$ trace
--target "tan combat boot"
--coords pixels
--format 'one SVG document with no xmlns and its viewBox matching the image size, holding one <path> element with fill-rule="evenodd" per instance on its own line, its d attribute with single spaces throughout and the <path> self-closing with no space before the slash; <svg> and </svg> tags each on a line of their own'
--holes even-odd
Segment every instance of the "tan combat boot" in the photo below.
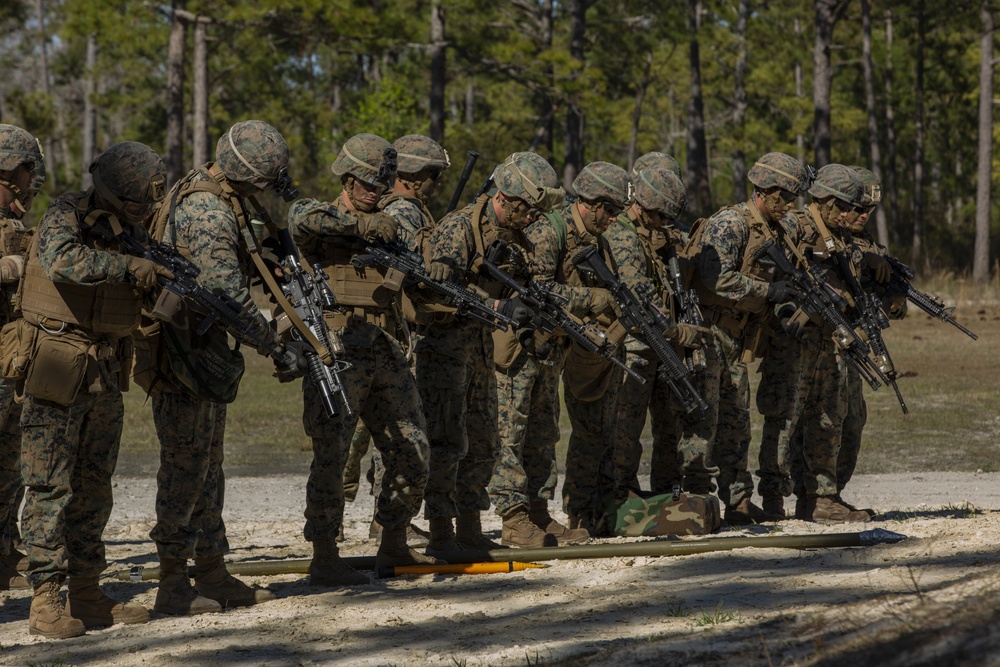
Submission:
<svg viewBox="0 0 1000 667">
<path fill-rule="evenodd" d="M 782 519 L 786 518 L 784 507 L 784 497 L 780 494 L 767 493 L 762 496 L 762 508 L 765 513 Z"/>
<path fill-rule="evenodd" d="M 200 595 L 215 601 L 224 608 L 250 606 L 275 599 L 274 593 L 265 588 L 252 587 L 232 576 L 226 568 L 223 555 L 209 557 L 195 558 L 195 588 Z"/>
<path fill-rule="evenodd" d="M 381 577 L 384 569 L 400 566 L 446 564 L 446 562 L 431 556 L 422 554 L 414 549 L 410 548 L 407 542 L 407 523 L 394 526 L 383 526 L 382 539 L 376 554 L 376 571 Z"/>
<path fill-rule="evenodd" d="M 201 596 L 191 585 L 188 573 L 187 560 L 160 558 L 160 579 L 153 610 L 158 613 L 169 615 L 190 616 L 208 613 L 220 612 L 222 608 L 220 604 L 214 600 Z"/>
<path fill-rule="evenodd" d="M 753 504 L 749 498 L 744 498 L 741 502 L 734 506 L 727 507 L 725 513 L 725 520 L 730 526 L 780 521 L 784 516 L 779 516 L 767 512 L 761 508 Z"/>
<path fill-rule="evenodd" d="M 150 619 L 149 611 L 137 604 L 120 602 L 105 595 L 101 590 L 98 583 L 98 577 L 88 577 L 70 576 L 68 584 L 69 592 L 66 607 L 67 612 L 73 617 L 83 622 L 86 628 L 108 626 L 116 623 L 127 624 L 147 623 Z"/>
<path fill-rule="evenodd" d="M 452 517 L 429 518 L 430 535 L 428 543 L 425 549 L 425 554 L 432 556 L 440 556 L 444 554 L 454 553 L 462 551 L 462 547 L 456 542 L 455 532 Z"/>
<path fill-rule="evenodd" d="M 878 513 L 875 509 L 871 508 L 859 508 L 852 504 L 844 500 L 840 494 L 835 497 L 836 501 L 853 511 L 859 511 L 864 512 L 870 516 L 868 517 L 875 517 Z"/>
<path fill-rule="evenodd" d="M 26 560 L 23 554 L 14 550 L 9 554 L 0 558 L 0 590 L 18 590 L 31 588 L 29 583 L 22 573 L 25 568 L 21 567 L 22 563 L 26 566 Z"/>
<path fill-rule="evenodd" d="M 558 546 L 558 542 L 554 535 L 549 534 L 543 530 L 531 520 L 528 513 L 523 506 L 519 505 L 505 515 L 503 519 L 501 538 L 501 543 L 505 546 L 521 548 L 537 548 Z"/>
<path fill-rule="evenodd" d="M 474 551 L 481 550 L 485 551 L 502 548 L 499 544 L 492 542 L 482 533 L 480 511 L 472 511 L 460 514 L 456 519 L 456 539 L 461 549 Z"/>
<path fill-rule="evenodd" d="M 335 541 L 325 538 L 313 540 L 313 558 L 309 566 L 310 585 L 317 586 L 344 586 L 365 585 L 371 583 L 370 578 L 366 575 L 354 569 L 339 556 L 339 549 Z"/>
<path fill-rule="evenodd" d="M 862 522 L 867 522 L 871 518 L 868 513 L 860 510 L 853 510 L 838 502 L 834 497 L 822 496 L 808 496 L 806 504 L 806 511 L 809 521 L 827 523 Z"/>
<path fill-rule="evenodd" d="M 86 630 L 84 623 L 78 619 L 73 618 L 67 611 L 59 593 L 63 578 L 56 576 L 35 587 L 29 613 L 29 635 L 40 635 L 48 638 L 63 639 L 83 635 Z"/>
<path fill-rule="evenodd" d="M 546 500 L 531 501 L 529 516 L 531 522 L 546 533 L 555 536 L 559 545 L 569 545 L 582 544 L 590 540 L 590 533 L 585 528 L 581 527 L 570 529 L 553 518 L 548 511 L 548 504 Z"/>
</svg>

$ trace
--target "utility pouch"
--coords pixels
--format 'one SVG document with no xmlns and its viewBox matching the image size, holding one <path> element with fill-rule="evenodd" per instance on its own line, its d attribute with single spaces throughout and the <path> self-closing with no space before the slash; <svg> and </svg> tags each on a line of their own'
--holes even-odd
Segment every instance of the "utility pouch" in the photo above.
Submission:
<svg viewBox="0 0 1000 667">
<path fill-rule="evenodd" d="M 70 406 L 75 400 L 87 374 L 89 342 L 64 336 L 39 333 L 25 379 L 24 392 L 36 399 L 49 401 L 64 406 Z"/>
<path fill-rule="evenodd" d="M 28 356 L 20 356 L 23 320 L 17 319 L 6 324 L 0 331 L 0 371 L 5 378 L 12 379 L 23 379 L 27 364 Z"/>
<path fill-rule="evenodd" d="M 601 399 L 607 391 L 614 376 L 615 367 L 612 362 L 606 359 L 596 352 L 589 352 L 573 342 L 570 347 L 565 360 L 563 379 L 567 386 L 576 398 L 583 402 L 593 402 Z"/>
<path fill-rule="evenodd" d="M 497 370 L 505 371 L 515 362 L 523 349 L 519 341 L 517 332 L 511 327 L 506 331 L 494 330 L 492 334 L 494 345 L 494 359 Z"/>
</svg>

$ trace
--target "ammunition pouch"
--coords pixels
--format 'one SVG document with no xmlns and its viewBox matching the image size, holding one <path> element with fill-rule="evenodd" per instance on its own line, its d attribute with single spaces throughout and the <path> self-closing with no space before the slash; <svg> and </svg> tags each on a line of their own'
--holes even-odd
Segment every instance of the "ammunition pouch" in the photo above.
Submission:
<svg viewBox="0 0 1000 667">
<path fill-rule="evenodd" d="M 349 326 L 365 324 L 371 324 L 387 331 L 392 331 L 395 326 L 394 319 L 388 311 L 380 308 L 360 307 L 340 311 L 323 313 L 330 331 L 339 331 Z"/>
<path fill-rule="evenodd" d="M 520 355 L 523 349 L 518 337 L 518 332 L 514 331 L 513 327 L 509 327 L 507 331 L 494 330 L 492 334 L 494 345 L 494 361 L 497 370 L 504 371 L 511 367 Z"/>
<path fill-rule="evenodd" d="M 104 373 L 115 374 L 121 383 L 123 362 L 131 358 L 132 351 L 131 344 L 126 338 L 112 342 L 93 340 L 70 331 L 55 333 L 39 328 L 35 334 L 33 348 L 24 379 L 24 392 L 34 399 L 49 401 L 65 407 L 73 404 L 85 382 L 87 393 L 99 393 L 109 389 L 104 380 Z"/>
</svg>

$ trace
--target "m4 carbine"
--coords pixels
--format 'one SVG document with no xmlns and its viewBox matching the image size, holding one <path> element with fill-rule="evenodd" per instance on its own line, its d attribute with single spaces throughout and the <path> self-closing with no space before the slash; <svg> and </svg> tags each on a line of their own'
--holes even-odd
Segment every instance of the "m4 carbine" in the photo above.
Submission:
<svg viewBox="0 0 1000 667">
<path fill-rule="evenodd" d="M 939 298 L 920 291 L 913 287 L 910 281 L 915 277 L 914 271 L 909 267 L 894 257 L 886 256 L 892 270 L 889 288 L 890 293 L 899 294 L 905 294 L 909 301 L 929 315 L 954 326 L 974 340 L 978 340 L 978 336 L 952 318 L 955 307 L 947 308 Z"/>
</svg>

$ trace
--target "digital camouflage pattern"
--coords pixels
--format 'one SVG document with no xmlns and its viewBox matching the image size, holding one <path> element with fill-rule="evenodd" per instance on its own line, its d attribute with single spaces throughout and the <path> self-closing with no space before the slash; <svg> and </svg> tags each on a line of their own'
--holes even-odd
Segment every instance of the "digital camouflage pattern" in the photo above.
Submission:
<svg viewBox="0 0 1000 667">
<path fill-rule="evenodd" d="M 342 179 L 349 174 L 370 185 L 381 185 L 391 189 L 396 176 L 395 170 L 383 180 L 379 180 L 379 172 L 385 157 L 385 151 L 392 148 L 391 144 L 383 138 L 373 134 L 363 133 L 350 137 L 344 144 L 330 168 L 334 175 Z"/>
<path fill-rule="evenodd" d="M 530 205 L 543 211 L 549 211 L 561 205 L 565 197 L 565 191 L 558 186 L 558 181 L 555 171 L 545 159 L 535 153 L 527 152 L 518 152 L 509 156 L 494 172 L 494 181 L 497 189 L 506 196 L 523 200 Z"/>
<path fill-rule="evenodd" d="M 20 467 L 21 445 L 21 430 L 19 422 L 23 405 L 14 400 L 16 381 L 8 379 L 0 379 L 0 559 L 12 552 L 14 542 L 20 539 L 17 523 L 17 516 L 23 489 Z"/>
<path fill-rule="evenodd" d="M 803 195 L 810 188 L 810 179 L 809 170 L 798 160 L 786 154 L 778 152 L 771 152 L 760 157 L 751 168 L 748 173 L 748 180 L 759 189 L 764 190 L 775 188 L 780 188 Z"/>
<path fill-rule="evenodd" d="M 760 495 L 774 495 L 789 496 L 792 491 L 790 467 L 791 427 L 798 422 L 798 415 L 802 405 L 799 381 L 801 354 L 801 343 L 778 326 L 771 329 L 766 352 L 758 368 L 760 379 L 756 396 L 757 410 L 764 419 L 756 474 L 759 478 L 758 491 Z"/>
<path fill-rule="evenodd" d="M 33 162 L 37 165 L 43 162 L 41 148 L 37 139 L 24 129 L 10 124 L 0 124 L 0 170 L 8 171 L 16 169 L 20 165 L 27 162 Z"/>
<path fill-rule="evenodd" d="M 857 371 L 848 365 L 847 370 L 846 405 L 846 414 L 842 426 L 841 445 L 838 453 L 836 475 L 838 492 L 842 491 L 853 476 L 862 444 L 862 434 L 867 421 L 867 406 L 864 396 L 864 383 Z"/>
<path fill-rule="evenodd" d="M 849 167 L 861 177 L 863 189 L 863 193 L 861 203 L 862 206 L 873 206 L 879 204 L 882 198 L 881 180 L 869 169 L 859 166 L 853 165 Z"/>
<path fill-rule="evenodd" d="M 146 145 L 138 142 L 125 141 L 115 144 L 102 154 L 91 164 L 90 169 L 97 194 L 104 202 L 111 205 L 113 211 L 133 222 L 142 221 L 152 210 L 153 206 L 164 198 L 166 168 L 160 157 Z"/>
<path fill-rule="evenodd" d="M 421 252 L 416 246 L 417 242 L 417 234 L 422 227 L 433 227 L 435 220 L 424 202 L 416 198 L 400 195 L 393 194 L 380 198 L 378 208 L 398 222 L 397 240 L 411 250 Z"/>
<path fill-rule="evenodd" d="M 340 375 L 353 411 L 353 416 L 328 417 L 318 397 L 318 389 L 308 376 L 303 380 L 303 422 L 307 436 L 312 439 L 314 456 L 307 485 L 305 537 L 310 541 L 334 539 L 341 530 L 345 500 L 343 479 L 346 456 L 359 419 L 367 426 L 384 464 L 384 471 L 376 502 L 376 521 L 383 526 L 396 526 L 407 523 L 417 512 L 427 483 L 429 454 L 426 425 L 417 388 L 406 358 L 397 340 L 394 323 L 390 333 L 371 323 L 360 321 L 343 325 L 339 332 L 346 351 L 342 358 L 352 366 Z M 337 239 L 349 247 L 357 241 L 361 213 L 350 211 L 339 196 L 334 203 L 308 199 L 295 201 L 288 213 L 289 228 L 305 262 L 327 261 L 325 244 Z"/>
<path fill-rule="evenodd" d="M 440 144 L 429 137 L 417 134 L 410 134 L 397 139 L 391 144 L 397 150 L 397 170 L 400 175 L 413 176 L 426 169 L 436 169 L 442 171 L 450 166 L 450 159 L 447 152 Z"/>
<path fill-rule="evenodd" d="M 697 272 L 705 287 L 720 297 L 732 302 L 732 308 L 741 312 L 761 312 L 764 307 L 769 282 L 753 278 L 741 272 L 745 252 L 751 236 L 748 220 L 752 218 L 749 207 L 755 205 L 751 201 L 722 208 L 705 221 L 701 242 L 697 258 Z"/>
<path fill-rule="evenodd" d="M 656 166 L 650 166 L 633 172 L 632 183 L 632 195 L 636 203 L 647 211 L 661 214 L 673 219 L 679 218 L 686 207 L 686 200 L 685 187 L 682 181 L 671 172 Z"/>
<path fill-rule="evenodd" d="M 289 155 L 287 143 L 279 131 L 264 121 L 256 120 L 249 120 L 236 123 L 218 140 L 216 147 L 216 163 L 230 181 L 241 183 L 251 183 L 259 190 L 263 191 L 273 184 L 282 168 L 287 168 Z"/>
<path fill-rule="evenodd" d="M 632 173 L 633 177 L 640 171 L 649 167 L 658 167 L 664 169 L 673 174 L 679 179 L 683 179 L 680 166 L 676 159 L 670 155 L 662 152 L 653 151 L 640 156 L 633 164 Z"/>
<path fill-rule="evenodd" d="M 717 532 L 721 525 L 721 513 L 718 498 L 712 496 L 681 493 L 676 497 L 669 493 L 644 497 L 635 493 L 629 493 L 627 499 L 613 500 L 608 505 L 606 518 L 611 534 L 625 537 L 681 535 L 704 535 Z"/>
<path fill-rule="evenodd" d="M 580 198 L 591 201 L 606 200 L 611 202 L 623 208 L 629 200 L 629 186 L 630 182 L 628 174 L 624 169 L 610 163 L 597 161 L 585 165 L 573 182 L 573 190 Z"/>
<path fill-rule="evenodd" d="M 860 175 L 852 169 L 840 164 L 828 164 L 819 169 L 809 190 L 809 194 L 815 199 L 820 200 L 832 197 L 853 205 L 861 205 L 865 192 L 864 184 Z"/>
</svg>

